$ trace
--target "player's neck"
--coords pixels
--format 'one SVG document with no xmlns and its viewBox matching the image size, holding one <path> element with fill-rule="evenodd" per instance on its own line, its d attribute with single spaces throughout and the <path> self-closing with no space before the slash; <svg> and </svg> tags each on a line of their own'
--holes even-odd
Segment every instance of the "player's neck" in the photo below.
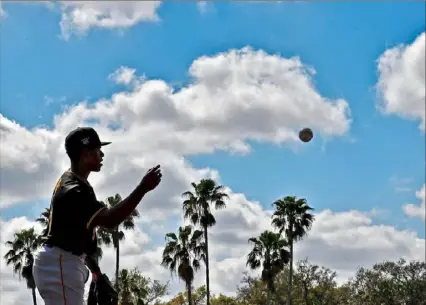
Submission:
<svg viewBox="0 0 426 305">
<path fill-rule="evenodd" d="M 84 181 L 88 182 L 87 181 L 88 177 L 90 173 L 90 171 L 88 171 L 79 167 L 78 165 L 72 164 L 71 165 L 71 171 L 78 177 Z"/>
</svg>

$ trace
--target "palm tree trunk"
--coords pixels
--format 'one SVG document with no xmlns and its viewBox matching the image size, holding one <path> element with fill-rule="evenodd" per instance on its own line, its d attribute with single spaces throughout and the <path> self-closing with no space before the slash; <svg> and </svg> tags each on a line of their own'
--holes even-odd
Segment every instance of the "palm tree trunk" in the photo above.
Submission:
<svg viewBox="0 0 426 305">
<path fill-rule="evenodd" d="M 36 289 L 34 288 L 32 288 L 32 292 L 33 304 L 36 305 L 37 305 L 36 294 Z"/>
<path fill-rule="evenodd" d="M 115 232 L 114 235 L 115 235 L 116 251 L 116 262 L 115 279 L 115 287 L 117 292 L 119 292 L 119 252 L 120 252 L 118 236 L 118 232 Z"/>
<path fill-rule="evenodd" d="M 205 256 L 206 254 L 206 260 L 205 265 L 206 263 L 206 305 L 210 305 L 210 294 L 209 275 L 209 258 L 208 239 L 208 235 L 207 226 L 205 226 L 204 229 L 204 234 L 206 246 L 206 251 Z"/>
<path fill-rule="evenodd" d="M 188 305 L 192 305 L 192 290 L 191 283 L 186 283 L 187 288 L 188 304 Z"/>
<path fill-rule="evenodd" d="M 292 301 L 291 297 L 292 289 L 293 269 L 293 240 L 291 237 L 289 241 L 290 251 L 290 257 L 289 276 L 288 288 L 287 301 L 287 305 L 292 305 Z"/>
</svg>

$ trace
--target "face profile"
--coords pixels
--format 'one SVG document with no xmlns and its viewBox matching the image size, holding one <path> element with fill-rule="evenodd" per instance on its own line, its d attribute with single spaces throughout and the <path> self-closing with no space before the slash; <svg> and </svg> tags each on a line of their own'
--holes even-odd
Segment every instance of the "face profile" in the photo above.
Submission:
<svg viewBox="0 0 426 305">
<path fill-rule="evenodd" d="M 104 154 L 101 149 L 101 147 L 97 147 L 97 148 L 85 150 L 82 154 L 82 160 L 84 164 L 88 171 L 94 172 L 98 172 L 101 170 Z"/>
</svg>

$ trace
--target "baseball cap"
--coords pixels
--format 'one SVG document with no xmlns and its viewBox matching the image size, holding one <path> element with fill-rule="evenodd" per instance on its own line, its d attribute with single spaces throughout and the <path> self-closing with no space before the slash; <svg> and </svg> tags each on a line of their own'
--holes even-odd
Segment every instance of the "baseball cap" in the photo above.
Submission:
<svg viewBox="0 0 426 305">
<path fill-rule="evenodd" d="M 70 132 L 67 136 L 65 140 L 65 148 L 67 152 L 74 151 L 79 151 L 85 148 L 92 149 L 94 148 L 111 144 L 111 142 L 102 142 L 99 137 L 97 133 L 93 128 L 89 127 L 78 127 Z"/>
</svg>

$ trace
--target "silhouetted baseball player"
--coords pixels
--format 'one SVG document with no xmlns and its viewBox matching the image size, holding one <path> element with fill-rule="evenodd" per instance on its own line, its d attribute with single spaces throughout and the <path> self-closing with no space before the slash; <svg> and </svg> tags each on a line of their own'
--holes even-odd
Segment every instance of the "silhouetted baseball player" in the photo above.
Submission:
<svg viewBox="0 0 426 305">
<path fill-rule="evenodd" d="M 52 197 L 47 240 L 43 248 L 36 255 L 33 270 L 34 277 L 37 288 L 46 305 L 84 305 L 84 288 L 90 274 L 85 263 L 86 256 L 93 255 L 96 249 L 96 227 L 114 228 L 127 218 L 138 205 L 146 193 L 157 187 L 162 177 L 159 165 L 150 169 L 138 184 L 132 193 L 113 208 L 109 209 L 97 200 L 93 189 L 87 180 L 90 172 L 97 172 L 101 170 L 104 154 L 100 149 L 111 142 L 101 142 L 97 133 L 93 128 L 81 127 L 70 132 L 65 141 L 65 148 L 71 162 L 71 168 L 63 174 L 55 186 Z M 100 276 L 100 270 L 92 270 L 93 277 Z"/>
</svg>

